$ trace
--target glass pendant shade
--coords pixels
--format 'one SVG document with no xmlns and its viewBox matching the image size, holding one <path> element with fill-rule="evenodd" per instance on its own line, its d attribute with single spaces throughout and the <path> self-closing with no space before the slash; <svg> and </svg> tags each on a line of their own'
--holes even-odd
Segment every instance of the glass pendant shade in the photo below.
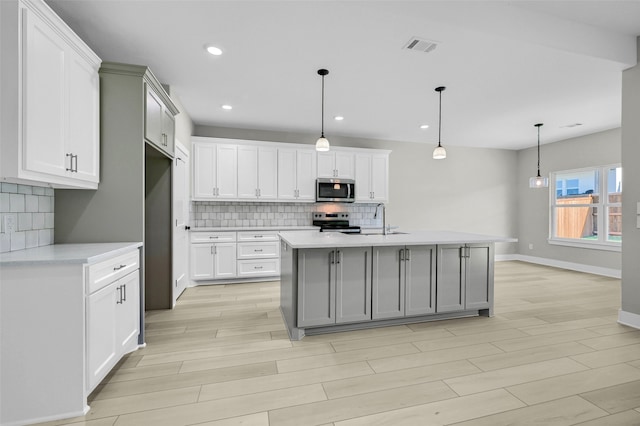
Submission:
<svg viewBox="0 0 640 426">
<path fill-rule="evenodd" d="M 532 188 L 543 188 L 548 187 L 548 178 L 539 176 L 535 176 L 537 177 L 531 177 L 529 181 L 529 187 Z"/>
<path fill-rule="evenodd" d="M 316 141 L 316 146 L 315 144 L 316 151 L 323 152 L 329 151 L 330 149 L 330 145 L 328 139 L 322 136 Z"/>
<path fill-rule="evenodd" d="M 446 157 L 446 152 L 445 148 L 441 146 L 438 146 L 434 149 L 433 154 L 433 159 L 445 159 Z"/>
</svg>

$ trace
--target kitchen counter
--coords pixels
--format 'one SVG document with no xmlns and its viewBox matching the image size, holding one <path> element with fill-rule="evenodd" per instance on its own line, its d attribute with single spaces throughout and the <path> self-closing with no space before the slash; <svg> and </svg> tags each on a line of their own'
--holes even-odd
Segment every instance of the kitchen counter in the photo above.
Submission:
<svg viewBox="0 0 640 426">
<path fill-rule="evenodd" d="M 0 254 L 0 266 L 15 266 L 20 265 L 25 266 L 30 265 L 61 264 L 91 264 L 101 261 L 142 246 L 142 242 L 125 242 L 121 243 L 97 243 L 75 244 L 57 244 L 4 253 Z"/>
<path fill-rule="evenodd" d="M 313 230 L 318 231 L 320 227 L 314 226 L 255 226 L 253 227 L 192 227 L 190 232 L 221 232 L 228 231 L 232 232 L 237 231 L 249 231 L 247 232 L 256 231 L 294 231 Z"/>
<path fill-rule="evenodd" d="M 315 231 L 299 232 L 280 232 L 281 239 L 294 249 L 307 248 L 352 247 L 383 246 L 414 245 L 432 245 L 478 243 L 517 242 L 516 238 L 467 233 L 451 231 L 426 231 L 394 232 L 385 235 L 381 235 L 381 230 L 363 229 L 363 234 L 345 234 L 338 232 L 319 232 Z"/>
</svg>

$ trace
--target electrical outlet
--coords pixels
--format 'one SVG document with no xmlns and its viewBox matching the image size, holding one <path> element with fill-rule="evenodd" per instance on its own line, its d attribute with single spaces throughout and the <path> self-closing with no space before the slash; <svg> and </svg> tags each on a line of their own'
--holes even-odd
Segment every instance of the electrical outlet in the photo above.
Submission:
<svg viewBox="0 0 640 426">
<path fill-rule="evenodd" d="M 534 246 L 533 243 L 529 243 L 529 250 L 533 250 Z"/>
<path fill-rule="evenodd" d="M 4 215 L 4 232 L 7 233 L 11 233 L 15 232 L 15 225 L 16 227 L 15 221 L 15 217 L 14 215 L 10 215 L 6 214 L 8 215 Z"/>
</svg>

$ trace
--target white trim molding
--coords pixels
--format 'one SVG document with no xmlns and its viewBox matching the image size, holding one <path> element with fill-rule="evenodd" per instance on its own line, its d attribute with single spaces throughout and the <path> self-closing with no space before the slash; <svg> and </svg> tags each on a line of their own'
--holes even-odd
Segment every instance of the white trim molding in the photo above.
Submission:
<svg viewBox="0 0 640 426">
<path fill-rule="evenodd" d="M 531 256 L 516 254 L 514 255 L 503 255 L 500 257 L 509 257 L 504 259 L 498 259 L 498 255 L 495 260 L 517 260 L 525 262 L 538 264 L 581 272 L 621 279 L 621 270 L 617 269 L 600 267 L 577 263 L 563 261 L 552 259 Z"/>
<path fill-rule="evenodd" d="M 618 323 L 620 324 L 632 327 L 640 330 L 640 315 L 635 313 L 624 311 L 621 309 L 619 310 Z"/>
</svg>

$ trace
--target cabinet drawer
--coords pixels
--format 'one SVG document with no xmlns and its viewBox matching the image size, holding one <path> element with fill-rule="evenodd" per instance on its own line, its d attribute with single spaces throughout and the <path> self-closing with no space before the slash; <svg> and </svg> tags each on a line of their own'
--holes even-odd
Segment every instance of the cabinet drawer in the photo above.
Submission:
<svg viewBox="0 0 640 426">
<path fill-rule="evenodd" d="M 279 259 L 257 259 L 253 260 L 238 260 L 238 277 L 259 276 L 272 276 L 279 275 Z"/>
<path fill-rule="evenodd" d="M 192 231 L 190 235 L 191 241 L 193 243 L 203 243 L 232 242 L 236 242 L 236 232 L 194 232 Z"/>
<path fill-rule="evenodd" d="M 89 266 L 87 279 L 88 287 L 88 295 L 104 287 L 114 281 L 130 273 L 135 270 L 139 269 L 139 250 L 136 250 L 99 263 L 97 263 Z"/>
<path fill-rule="evenodd" d="M 238 233 L 238 242 L 249 241 L 279 241 L 278 231 L 258 231 L 254 232 L 250 231 L 242 231 Z"/>
<path fill-rule="evenodd" d="M 260 258 L 273 257 L 279 257 L 279 243 L 274 241 L 275 242 L 268 242 L 264 243 L 258 242 L 253 243 L 249 242 L 242 243 L 238 243 L 237 248 L 237 255 L 238 259 Z"/>
</svg>

